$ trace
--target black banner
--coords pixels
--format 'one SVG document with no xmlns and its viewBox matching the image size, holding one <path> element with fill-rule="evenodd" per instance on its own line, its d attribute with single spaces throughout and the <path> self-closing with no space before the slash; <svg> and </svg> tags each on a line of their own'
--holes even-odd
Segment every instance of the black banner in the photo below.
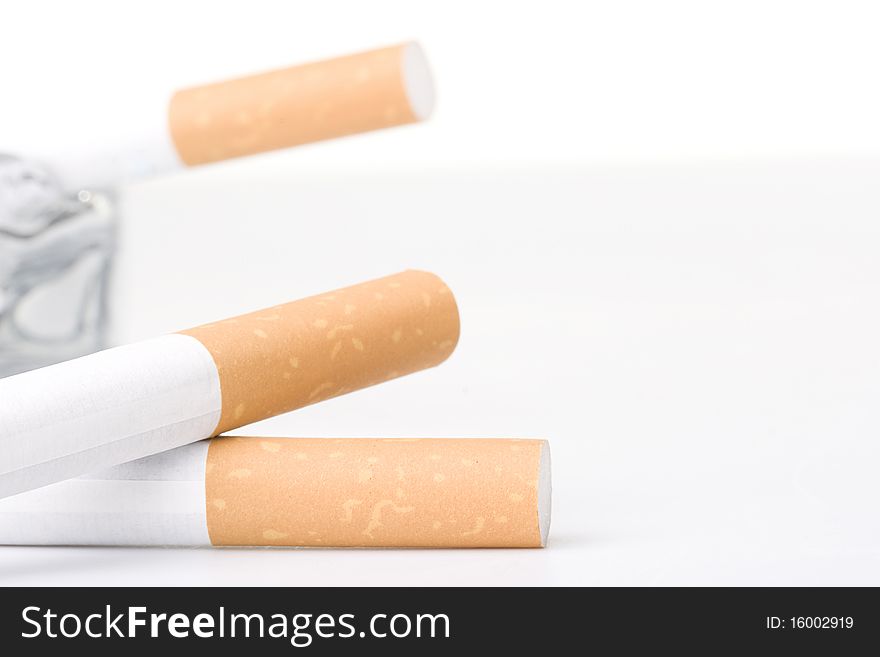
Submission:
<svg viewBox="0 0 880 657">
<path fill-rule="evenodd" d="M 5 654 L 18 655 L 35 648 L 42 650 L 81 649 L 96 655 L 117 655 L 129 645 L 161 648 L 164 654 L 192 654 L 193 648 L 223 655 L 254 649 L 260 654 L 346 654 L 368 649 L 390 654 L 449 654 L 453 650 L 491 647 L 494 654 L 503 651 L 591 650 L 602 647 L 625 651 L 655 644 L 655 648 L 710 652 L 734 648 L 842 650 L 872 648 L 878 639 L 878 606 L 872 589 L 567 589 L 524 588 L 508 589 L 368 589 L 364 588 L 222 589 L 104 589 L 3 589 L 0 604 L 0 636 Z"/>
</svg>

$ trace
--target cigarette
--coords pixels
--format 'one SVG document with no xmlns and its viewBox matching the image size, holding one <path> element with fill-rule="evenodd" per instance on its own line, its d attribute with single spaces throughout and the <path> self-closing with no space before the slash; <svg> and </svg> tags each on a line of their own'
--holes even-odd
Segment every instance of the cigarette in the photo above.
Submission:
<svg viewBox="0 0 880 657">
<path fill-rule="evenodd" d="M 441 363 L 453 352 L 459 337 L 459 315 L 453 295 L 439 278 L 427 272 L 409 271 L 169 335 L 108 350 L 0 380 L 0 498 L 154 454 Z"/>
<path fill-rule="evenodd" d="M 157 103 L 142 102 L 129 110 L 129 133 L 115 136 L 108 148 L 94 143 L 74 147 L 71 153 L 60 152 L 41 158 L 67 190 L 111 188 L 122 183 L 190 167 L 365 132 L 422 121 L 431 114 L 434 103 L 433 81 L 424 52 L 417 43 L 413 42 L 177 91 L 169 98 L 159 98 Z"/>
<path fill-rule="evenodd" d="M 474 548 L 537 548 L 546 546 L 550 523 L 551 501 L 550 451 L 548 441 L 519 439 L 331 439 L 222 437 L 203 441 L 94 474 L 0 500 L 0 544 L 63 545 L 377 547 Z"/>
</svg>

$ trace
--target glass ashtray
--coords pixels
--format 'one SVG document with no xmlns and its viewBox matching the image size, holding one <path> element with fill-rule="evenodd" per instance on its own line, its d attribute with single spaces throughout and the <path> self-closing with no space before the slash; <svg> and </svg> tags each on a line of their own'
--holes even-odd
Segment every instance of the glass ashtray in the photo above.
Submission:
<svg viewBox="0 0 880 657">
<path fill-rule="evenodd" d="M 105 348 L 108 319 L 107 302 L 110 271 L 116 242 L 116 216 L 114 199 L 108 194 L 83 191 L 72 194 L 63 191 L 50 174 L 39 165 L 17 157 L 0 154 L 0 377 L 6 376 L 84 355 Z"/>
</svg>

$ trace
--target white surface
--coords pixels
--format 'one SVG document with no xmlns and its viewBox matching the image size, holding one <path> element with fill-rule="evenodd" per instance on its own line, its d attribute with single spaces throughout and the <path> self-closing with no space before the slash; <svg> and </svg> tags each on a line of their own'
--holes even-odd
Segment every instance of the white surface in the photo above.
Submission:
<svg viewBox="0 0 880 657">
<path fill-rule="evenodd" d="M 0 148 L 28 147 L 70 129 L 99 134 L 125 115 L 107 111 L 123 96 L 158 97 L 168 89 L 417 38 L 424 46 L 437 81 L 438 103 L 430 122 L 208 167 L 129 189 L 115 292 L 117 342 L 148 337 L 410 267 L 431 269 L 445 277 L 460 301 L 463 341 L 447 364 L 247 428 L 246 433 L 315 436 L 534 436 L 552 439 L 554 520 L 547 549 L 520 551 L 193 550 L 8 548 L 0 550 L 0 584 L 403 584 L 880 584 L 880 521 L 876 512 L 880 381 L 880 227 L 880 159 L 878 3 L 859 1 L 748 0 L 710 4 L 699 0 L 520 3 L 458 0 L 291 3 L 285 1 L 153 3 L 138 12 L 119 2 L 19 3 L 0 45 L 5 102 L 0 105 Z M 85 91 L 93 101 L 59 108 L 58 98 Z"/>
<path fill-rule="evenodd" d="M 274 180 L 245 180 L 216 171 L 130 189 L 116 284 L 117 340 L 141 338 L 416 265 L 442 274 L 458 298 L 462 316 L 462 341 L 450 360 L 437 368 L 241 429 L 243 435 L 356 436 L 498 436 L 550 438 L 553 454 L 553 524 L 547 549 L 518 551 L 198 550 L 0 548 L 0 582 L 11 584 L 313 584 L 880 584 L 880 519 L 876 513 L 880 378 L 880 258 L 878 160 L 818 162 L 745 162 L 684 167 L 365 172 L 354 175 L 287 171 Z M 209 229 L 212 249 L 192 251 Z"/>
<path fill-rule="evenodd" d="M 0 545 L 98 545 L 107 546 L 138 545 L 210 545 L 206 516 L 205 469 L 208 441 L 201 441 L 143 459 L 137 460 L 83 477 L 62 482 L 0 500 Z"/>
<path fill-rule="evenodd" d="M 366 169 L 389 163 L 429 165 L 482 161 L 616 162 L 723 157 L 874 153 L 880 149 L 880 85 L 873 84 L 880 55 L 880 4 L 867 0 L 665 0 L 547 0 L 540 4 L 502 0 L 326 0 L 306 4 L 284 0 L 204 0 L 139 2 L 137 9 L 112 0 L 34 0 L 7 8 L 0 48 L 3 101 L 0 105 L 0 148 L 28 151 L 74 132 L 104 142 L 103 135 L 131 135 L 132 124 L 125 107 L 165 98 L 172 89 L 416 39 L 424 46 L 437 82 L 438 103 L 430 128 L 414 126 L 299 148 L 286 155 L 274 154 L 235 164 L 236 170 L 274 169 L 270 162 L 357 164 Z"/>
<path fill-rule="evenodd" d="M 206 438 L 212 434 L 220 418 L 221 400 L 219 377 L 212 356 L 197 339 L 183 335 L 168 335 L 107 350 L 88 356 L 0 380 L 0 498 L 74 477 Z"/>
</svg>

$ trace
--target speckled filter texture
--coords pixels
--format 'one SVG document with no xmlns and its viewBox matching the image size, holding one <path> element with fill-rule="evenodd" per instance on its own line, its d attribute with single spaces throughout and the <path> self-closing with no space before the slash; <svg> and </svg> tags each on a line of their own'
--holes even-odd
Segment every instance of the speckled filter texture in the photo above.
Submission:
<svg viewBox="0 0 880 657">
<path fill-rule="evenodd" d="M 433 274 L 419 271 L 409 271 L 181 332 L 199 340 L 212 355 L 219 374 L 222 402 L 221 416 L 214 435 L 317 402 L 436 365 L 445 360 L 453 351 L 459 338 L 459 314 L 453 295 L 443 281 Z"/>
<path fill-rule="evenodd" d="M 538 508 L 538 491 L 543 440 L 485 439 L 305 439 L 220 437 L 210 442 L 206 470 L 206 498 L 208 531 L 213 545 L 345 547 L 492 547 L 542 547 Z"/>
<path fill-rule="evenodd" d="M 185 164 L 193 166 L 417 121 L 408 99 L 402 69 L 402 58 L 406 44 L 179 91 L 172 98 L 169 109 L 170 131 L 179 156 Z"/>
</svg>

